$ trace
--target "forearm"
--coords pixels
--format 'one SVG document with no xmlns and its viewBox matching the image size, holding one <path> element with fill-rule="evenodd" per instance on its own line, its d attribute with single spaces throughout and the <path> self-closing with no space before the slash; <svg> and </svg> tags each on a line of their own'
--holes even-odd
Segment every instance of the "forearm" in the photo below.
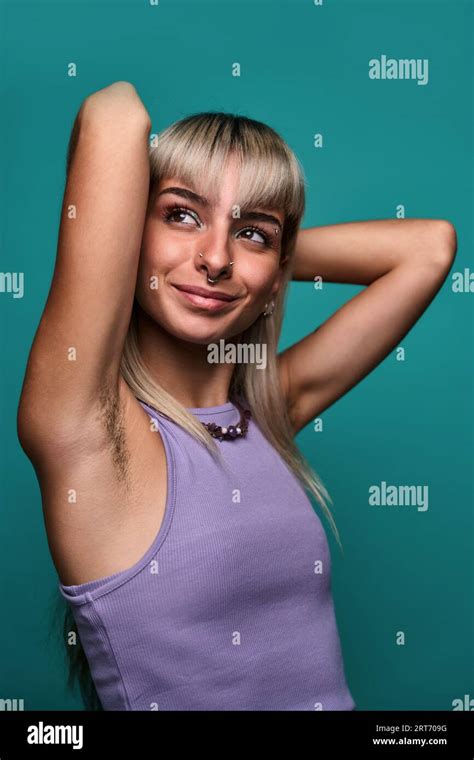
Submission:
<svg viewBox="0 0 474 760">
<path fill-rule="evenodd" d="M 453 225 L 444 220 L 418 219 L 387 219 L 344 223 L 304 229 L 298 232 L 294 257 L 293 280 L 312 281 L 318 276 L 327 282 L 368 285 L 402 263 L 429 258 L 444 265 L 456 251 L 456 236 Z"/>
</svg>

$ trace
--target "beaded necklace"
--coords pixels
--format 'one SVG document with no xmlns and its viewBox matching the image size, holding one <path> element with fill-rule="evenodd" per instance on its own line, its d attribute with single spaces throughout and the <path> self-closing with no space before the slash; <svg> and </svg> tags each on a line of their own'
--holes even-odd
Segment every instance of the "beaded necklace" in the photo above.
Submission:
<svg viewBox="0 0 474 760">
<path fill-rule="evenodd" d="M 241 413 L 239 424 L 235 425 L 224 426 L 222 427 L 213 422 L 202 423 L 207 429 L 211 436 L 220 440 L 233 440 L 239 437 L 244 437 L 248 430 L 248 423 L 251 417 L 251 413 L 249 409 L 244 409 L 236 401 L 236 405 Z"/>
</svg>

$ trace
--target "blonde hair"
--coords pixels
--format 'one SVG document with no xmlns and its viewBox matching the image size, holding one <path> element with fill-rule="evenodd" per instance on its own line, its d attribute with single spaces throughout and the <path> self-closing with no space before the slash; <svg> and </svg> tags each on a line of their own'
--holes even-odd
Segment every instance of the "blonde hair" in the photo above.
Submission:
<svg viewBox="0 0 474 760">
<path fill-rule="evenodd" d="M 205 112 L 188 116 L 164 129 L 150 148 L 150 203 L 162 177 L 176 177 L 199 193 L 213 201 L 228 160 L 231 156 L 239 160 L 240 176 L 235 203 L 242 211 L 258 207 L 283 210 L 285 215 L 282 236 L 281 256 L 289 258 L 283 265 L 282 283 L 276 296 L 273 315 L 267 318 L 262 315 L 239 337 L 247 345 L 267 345 L 267 367 L 263 372 L 254 364 L 236 364 L 229 391 L 229 399 L 244 398 L 254 419 L 264 435 L 305 488 L 317 499 L 328 519 L 340 546 L 339 534 L 328 505 L 332 500 L 321 480 L 305 460 L 294 441 L 294 435 L 281 388 L 277 364 L 277 347 L 281 329 L 287 285 L 291 277 L 293 255 L 298 229 L 305 209 L 305 178 L 297 158 L 281 137 L 271 127 L 247 117 L 219 112 Z M 129 329 L 126 338 L 121 365 L 121 375 L 136 397 L 178 424 L 216 456 L 220 456 L 215 441 L 198 419 L 158 384 L 146 366 L 139 352 L 137 337 L 137 309 L 134 301 Z"/>
</svg>

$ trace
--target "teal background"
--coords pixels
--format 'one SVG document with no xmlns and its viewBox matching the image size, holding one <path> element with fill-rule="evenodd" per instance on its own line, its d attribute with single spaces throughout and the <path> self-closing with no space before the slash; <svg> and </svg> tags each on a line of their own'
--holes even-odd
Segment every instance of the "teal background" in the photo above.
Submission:
<svg viewBox="0 0 474 760">
<path fill-rule="evenodd" d="M 66 691 L 64 664 L 54 637 L 49 638 L 57 578 L 48 550 L 36 475 L 16 440 L 16 409 L 29 349 L 46 299 L 53 270 L 64 181 L 66 148 L 74 118 L 84 96 L 119 79 L 133 82 L 151 114 L 154 133 L 188 113 L 216 109 L 240 113 L 268 123 L 284 137 L 302 162 L 308 184 L 305 226 L 394 217 L 398 203 L 405 204 L 406 216 L 450 219 L 458 232 L 458 253 L 452 272 L 473 266 L 473 111 L 473 5 L 469 2 L 326 2 L 319 8 L 309 2 L 186 2 L 161 0 L 156 8 L 143 1 L 5 2 L 0 6 L 1 95 L 0 148 L 2 160 L 0 270 L 26 273 L 23 299 L 0 292 L 1 390 L 0 575 L 3 622 L 0 628 L 0 698 L 24 698 L 26 709 L 81 709 L 79 696 Z M 300 446 L 329 489 L 344 548 L 342 555 L 323 516 L 332 551 L 333 590 L 349 686 L 359 710 L 418 709 L 452 710 L 452 700 L 473 694 L 473 344 L 472 293 L 452 293 L 450 276 L 436 298 L 402 343 L 407 360 L 398 362 L 393 351 L 374 372 L 323 414 L 323 433 L 309 425 L 297 436 Z M 281 348 L 303 337 L 362 288 L 328 283 L 318 292 L 308 283 L 292 283 Z M 429 58 L 429 84 L 420 87 L 415 81 L 372 81 L 367 77 L 368 60 L 384 53 L 395 58 Z M 411 507 L 370 507 L 367 487 L 380 482 L 429 485 L 430 506 L 426 513 Z M 324 134 L 324 149 L 313 149 L 313 134 Z M 78 68 L 77 78 L 67 77 L 67 64 L 73 60 Z M 230 76 L 233 62 L 241 63 L 241 78 Z M 396 646 L 396 631 L 405 631 L 406 645 Z"/>
</svg>

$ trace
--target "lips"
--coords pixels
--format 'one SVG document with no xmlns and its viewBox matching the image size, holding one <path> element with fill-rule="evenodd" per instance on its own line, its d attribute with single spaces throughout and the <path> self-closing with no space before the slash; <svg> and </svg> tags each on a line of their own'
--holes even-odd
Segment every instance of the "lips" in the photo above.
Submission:
<svg viewBox="0 0 474 760">
<path fill-rule="evenodd" d="M 188 285 L 183 285 L 173 284 L 174 287 L 184 292 L 214 300 L 231 301 L 235 300 L 238 297 L 221 291 L 206 289 L 201 287 Z"/>
<path fill-rule="evenodd" d="M 221 291 L 216 291 L 196 286 L 186 285 L 177 285 L 173 284 L 172 286 L 179 298 L 193 308 L 208 314 L 217 313 L 223 310 L 229 310 L 230 304 L 236 301 L 238 297 Z"/>
</svg>

